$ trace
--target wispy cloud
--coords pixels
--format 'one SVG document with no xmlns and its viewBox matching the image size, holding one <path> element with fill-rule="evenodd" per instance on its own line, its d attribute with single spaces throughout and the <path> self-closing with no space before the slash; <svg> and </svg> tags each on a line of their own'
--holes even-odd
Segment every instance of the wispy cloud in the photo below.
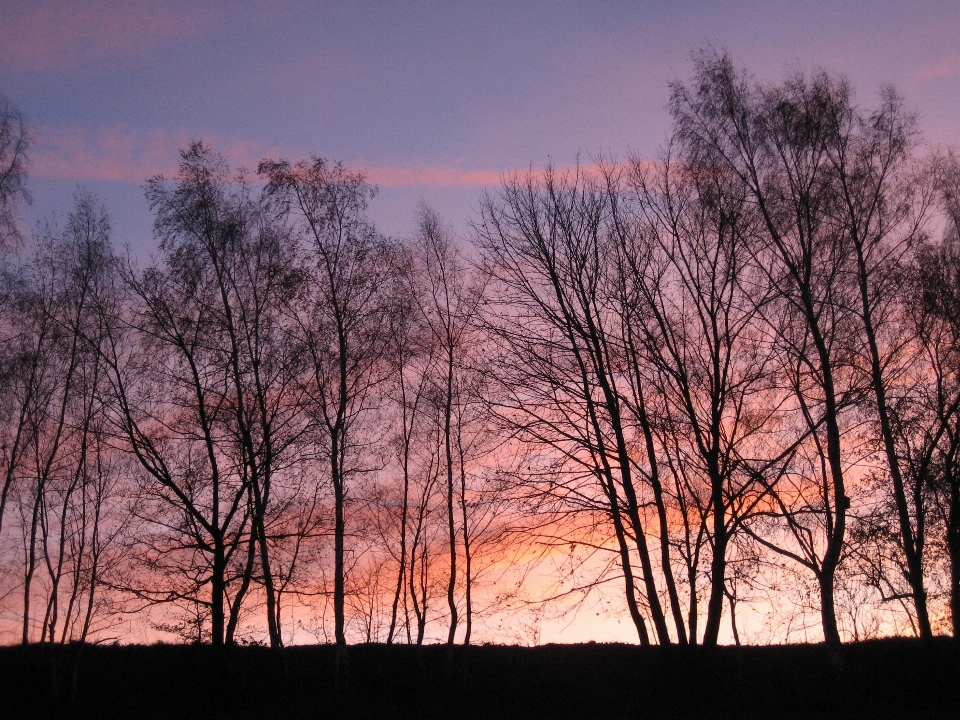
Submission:
<svg viewBox="0 0 960 720">
<path fill-rule="evenodd" d="M 193 139 L 201 139 L 227 159 L 231 166 L 255 170 L 260 159 L 267 157 L 295 159 L 306 155 L 242 138 L 217 136 L 207 133 L 198 135 L 185 130 L 144 130 L 122 126 L 93 129 L 81 127 L 60 127 L 47 125 L 36 128 L 37 143 L 32 153 L 30 173 L 37 178 L 82 181 L 116 181 L 140 183 L 157 174 L 170 175 L 176 174 L 180 151 Z M 360 167 L 371 183 L 385 187 L 481 187 L 499 184 L 503 175 L 502 170 L 439 165 L 414 164 L 409 166 L 370 166 Z"/>
<path fill-rule="evenodd" d="M 83 128 L 56 128 L 42 125 L 35 131 L 38 141 L 32 153 L 30 168 L 31 175 L 45 179 L 67 179 L 79 181 L 95 181 L 102 180 L 140 182 L 153 175 L 175 171 L 177 160 L 177 147 L 189 138 L 176 133 L 137 130 L 121 127 L 105 128 L 93 131 Z"/>
<path fill-rule="evenodd" d="M 439 166 L 420 166 L 418 167 L 374 167 L 366 170 L 366 174 L 373 184 L 389 187 L 480 187 L 499 184 L 503 173 L 502 171 L 482 169 L 468 169 Z"/>
<path fill-rule="evenodd" d="M 52 126 L 41 126 L 36 129 L 37 143 L 31 155 L 30 174 L 38 178 L 89 181 L 105 180 L 110 181 L 141 182 L 157 174 L 171 175 L 177 171 L 180 150 L 194 139 L 202 139 L 227 159 L 233 167 L 255 169 L 259 159 L 277 152 L 259 143 L 237 138 L 226 138 L 205 134 L 199 137 L 186 130 L 144 130 L 120 126 L 95 129 L 76 127 L 63 128 Z"/>
<path fill-rule="evenodd" d="M 915 77 L 922 79 L 938 79 L 952 77 L 960 77 L 960 54 L 955 54 L 943 57 L 931 63 L 926 64 L 914 72 Z"/>
<path fill-rule="evenodd" d="M 115 62 L 141 56 L 178 39 L 195 35 L 209 29 L 216 17 L 208 11 L 199 11 L 193 7 L 145 0 L 86 3 L 67 0 L 54 2 L 7 3 L 0 11 L 0 63 L 21 70 L 80 70 L 98 62 L 108 61 Z"/>
</svg>

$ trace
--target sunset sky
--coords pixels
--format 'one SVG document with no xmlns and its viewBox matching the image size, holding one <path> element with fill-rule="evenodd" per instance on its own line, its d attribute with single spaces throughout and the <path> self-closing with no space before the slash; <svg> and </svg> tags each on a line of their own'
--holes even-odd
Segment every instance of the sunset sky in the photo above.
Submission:
<svg viewBox="0 0 960 720">
<path fill-rule="evenodd" d="M 918 115 L 923 137 L 932 149 L 960 147 L 960 1 L 730 1 L 456 2 L 220 2 L 0 0 L 0 91 L 27 117 L 33 138 L 28 185 L 35 199 L 23 218 L 26 230 L 54 214 L 67 214 L 78 187 L 94 191 L 114 217 L 115 241 L 145 259 L 155 247 L 143 184 L 151 175 L 176 173 L 178 149 L 197 138 L 224 154 L 232 166 L 253 170 L 264 157 L 298 160 L 316 154 L 364 171 L 381 190 L 371 212 L 382 232 L 402 236 L 412 232 L 417 203 L 424 200 L 466 235 L 484 190 L 495 191 L 503 173 L 554 163 L 561 167 L 598 158 L 653 157 L 669 135 L 669 83 L 690 77 L 692 52 L 709 44 L 728 51 L 760 80 L 779 80 L 786 72 L 822 69 L 848 77 L 862 106 L 871 106 L 884 85 L 895 85 Z M 585 616 L 558 619 L 540 640 L 633 639 L 633 631 L 615 616 L 603 617 L 602 598 Z"/>
<path fill-rule="evenodd" d="M 35 200 L 25 219 L 28 227 L 53 212 L 66 213 L 78 184 L 99 193 L 113 215 L 117 240 L 140 250 L 151 248 L 149 216 L 141 186 L 150 175 L 175 171 L 177 149 L 193 138 L 205 139 L 235 164 L 252 169 L 264 155 L 294 159 L 316 154 L 365 169 L 381 190 L 373 215 L 385 232 L 409 233 L 417 200 L 429 202 L 461 229 L 466 227 L 484 187 L 495 187 L 503 171 L 610 155 L 653 155 L 669 131 L 668 83 L 690 75 L 690 51 L 708 42 L 727 49 L 760 78 L 777 79 L 789 70 L 822 67 L 848 76 L 863 104 L 870 104 L 881 85 L 892 82 L 919 113 L 926 139 L 944 146 L 960 140 L 960 2 L 939 2 L 394 2 L 60 2 L 0 0 L 0 89 L 30 120 L 34 135 L 30 184 Z"/>
</svg>

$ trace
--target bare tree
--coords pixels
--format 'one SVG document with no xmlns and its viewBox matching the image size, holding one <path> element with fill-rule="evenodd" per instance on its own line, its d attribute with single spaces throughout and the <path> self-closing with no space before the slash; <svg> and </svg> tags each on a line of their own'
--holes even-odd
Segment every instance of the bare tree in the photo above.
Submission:
<svg viewBox="0 0 960 720">
<path fill-rule="evenodd" d="M 697 565 L 702 553 L 710 552 L 709 588 L 703 644 L 717 644 L 726 588 L 727 551 L 740 523 L 761 501 L 766 491 L 757 478 L 791 453 L 771 441 L 769 427 L 783 411 L 772 380 L 773 352 L 758 319 L 768 297 L 762 272 L 751 262 L 750 247 L 758 222 L 742 188 L 723 169 L 684 165 L 670 157 L 669 149 L 661 162 L 651 166 L 635 161 L 631 176 L 637 227 L 620 224 L 618 256 L 623 290 L 624 341 L 634 379 L 631 407 L 646 440 L 648 484 L 658 490 L 661 465 L 673 476 L 677 509 L 684 520 L 685 533 L 680 546 L 689 573 L 689 641 L 697 642 Z M 663 556 L 664 573 L 671 573 L 669 557 Z"/>
<path fill-rule="evenodd" d="M 17 213 L 20 203 L 30 201 L 30 195 L 26 188 L 27 155 L 31 142 L 31 136 L 22 114 L 4 97 L 0 94 L 0 249 L 5 249 L 21 238 L 17 225 Z"/>
<path fill-rule="evenodd" d="M 398 628 L 398 613 L 403 600 L 404 620 L 408 643 L 412 642 L 409 603 L 414 603 L 418 618 L 426 615 L 419 612 L 420 604 L 411 594 L 412 580 L 409 576 L 414 566 L 418 535 L 410 539 L 411 510 L 422 509 L 418 516 L 421 528 L 425 510 L 421 503 L 412 508 L 416 470 L 416 447 L 418 438 L 423 434 L 421 428 L 426 419 L 425 412 L 426 399 L 436 348 L 427 332 L 416 296 L 421 290 L 414 270 L 412 253 L 407 251 L 398 265 L 398 288 L 394 300 L 395 306 L 389 317 L 389 359 L 392 365 L 391 395 L 398 412 L 399 429 L 395 442 L 395 454 L 400 473 L 399 518 L 395 519 L 399 527 L 399 536 L 395 556 L 397 563 L 397 581 L 391 605 L 391 616 L 386 642 L 392 645 Z M 418 623 L 418 641 L 422 642 L 426 623 Z"/>
<path fill-rule="evenodd" d="M 291 238 L 265 204 L 250 196 L 242 184 L 234 194 L 226 194 L 227 172 L 220 159 L 198 143 L 186 151 L 179 181 L 171 188 L 160 178 L 148 182 L 147 195 L 156 216 L 155 229 L 163 249 L 169 254 L 171 270 L 204 278 L 210 285 L 210 295 L 194 295 L 206 320 L 204 342 L 211 349 L 219 347 L 221 354 L 212 359 L 223 368 L 224 396 L 218 403 L 225 436 L 221 441 L 231 472 L 239 475 L 240 485 L 248 489 L 251 517 L 251 553 L 255 547 L 266 602 L 269 639 L 274 648 L 282 644 L 271 560 L 269 526 L 276 516 L 285 516 L 289 499 L 281 495 L 285 472 L 302 460 L 297 454 L 309 424 L 304 409 L 302 375 L 306 368 L 300 343 L 292 331 L 290 310 L 305 279 Z M 226 635 L 231 638 L 236 627 L 229 627 Z M 252 575 L 244 577 L 244 589 Z M 298 490 L 294 474 L 292 487 Z"/>
<path fill-rule="evenodd" d="M 820 587 L 823 634 L 827 642 L 840 642 L 833 597 L 836 573 L 842 559 L 850 501 L 845 474 L 842 411 L 862 395 L 862 378 L 856 367 L 855 344 L 862 331 L 853 300 L 857 297 L 855 249 L 845 226 L 837 217 L 842 208 L 842 194 L 830 155 L 837 121 L 851 104 L 849 86 L 820 72 L 811 79 L 796 74 L 778 86 L 754 86 L 746 74 L 735 68 L 729 56 L 708 50 L 695 56 L 695 74 L 691 87 L 674 84 L 671 107 L 681 151 L 691 162 L 728 171 L 743 185 L 761 219 L 763 231 L 754 245 L 757 265 L 765 269 L 778 299 L 765 313 L 770 328 L 777 335 L 785 372 L 791 379 L 799 412 L 804 418 L 815 448 L 800 476 L 809 476 L 816 493 L 805 497 L 799 509 L 780 508 L 798 552 L 768 544 L 812 571 Z M 817 527 L 810 527 L 803 518 L 815 520 Z"/>
<path fill-rule="evenodd" d="M 351 478 L 366 469 L 358 452 L 361 448 L 360 422 L 374 407 L 375 395 L 388 373 L 383 361 L 389 337 L 387 331 L 389 277 L 393 272 L 394 250 L 366 218 L 367 204 L 375 192 L 359 173 L 352 173 L 339 164 L 330 164 L 318 157 L 309 162 L 264 161 L 258 170 L 268 181 L 267 192 L 285 212 L 297 234 L 310 248 L 309 292 L 300 307 L 297 332 L 309 362 L 309 379 L 305 387 L 307 404 L 320 435 L 320 451 L 328 465 L 328 477 L 334 493 L 334 588 L 335 640 L 341 649 L 345 646 L 346 514 Z"/>
<path fill-rule="evenodd" d="M 476 230 L 491 283 L 491 294 L 499 299 L 488 310 L 488 331 L 500 348 L 495 377 L 498 385 L 494 407 L 506 431 L 536 445 L 555 459 L 551 470 L 529 474 L 530 483 L 539 478 L 545 484 L 539 491 L 563 499 L 561 503 L 601 515 L 613 528 L 615 551 L 622 571 L 628 610 L 642 644 L 650 642 L 643 607 L 648 608 L 659 643 L 668 644 L 671 640 L 656 581 L 637 484 L 623 394 L 622 360 L 613 341 L 621 322 L 606 301 L 609 276 L 607 261 L 617 252 L 608 239 L 610 196 L 605 185 L 579 172 L 562 176 L 549 167 L 541 181 L 531 175 L 507 179 L 498 197 L 486 196 Z M 551 466 L 545 459 L 538 466 Z"/>
<path fill-rule="evenodd" d="M 80 193 L 63 229 L 52 222 L 43 225 L 30 261 L 21 267 L 15 318 L 20 326 L 17 373 L 27 373 L 15 386 L 17 417 L 7 456 L 7 490 L 15 489 L 23 547 L 22 566 L 22 642 L 85 639 L 98 621 L 103 572 L 108 568 L 111 548 L 124 523 L 115 451 L 107 444 L 104 433 L 103 370 L 95 347 L 100 335 L 96 300 L 112 282 L 113 268 L 109 221 L 103 208 L 90 194 Z M 37 603 L 42 607 L 42 620 L 33 614 Z"/>
<path fill-rule="evenodd" d="M 939 514 L 949 563 L 949 601 L 954 637 L 960 636 L 960 358 L 956 355 L 960 342 L 960 249 L 956 205 L 956 184 L 946 184 L 945 193 L 950 222 L 946 236 L 940 245 L 923 245 L 918 252 L 918 274 L 915 298 L 919 329 L 918 336 L 925 359 L 925 392 L 914 401 L 919 407 L 913 417 L 907 415 L 896 427 L 900 436 L 913 441 L 904 444 L 911 491 L 911 518 L 914 523 L 914 540 L 918 551 L 922 552 L 926 525 Z M 945 182 L 955 181 L 960 174 L 948 175 Z"/>
<path fill-rule="evenodd" d="M 216 645 L 232 642 L 258 555 L 267 592 L 271 642 L 278 642 L 264 525 L 271 484 L 291 423 L 286 390 L 290 383 L 283 353 L 265 360 L 262 348 L 272 340 L 271 318 L 258 301 L 276 302 L 272 294 L 289 292 L 284 276 L 291 268 L 275 261 L 283 249 L 271 227 L 257 226 L 257 215 L 243 186 L 232 193 L 226 163 L 199 142 L 181 153 L 180 173 L 171 188 L 161 176 L 150 181 L 147 194 L 155 213 L 164 264 L 141 273 L 127 269 L 125 280 L 133 300 L 130 311 L 120 308 L 104 356 L 114 396 L 115 426 L 144 473 L 142 517 L 149 523 L 133 541 L 146 572 L 132 575 L 127 588 L 150 603 L 176 603 L 192 609 L 201 628 L 209 621 L 209 636 Z"/>
<path fill-rule="evenodd" d="M 415 256 L 424 290 L 416 295 L 422 317 L 438 355 L 434 368 L 436 372 L 432 396 L 439 409 L 447 519 L 449 570 L 447 589 L 447 601 L 450 620 L 446 643 L 453 645 L 459 621 L 456 593 L 458 545 L 462 544 L 466 623 L 464 644 L 469 644 L 472 618 L 472 583 L 470 519 L 467 510 L 467 487 L 466 446 L 470 444 L 467 418 L 470 389 L 466 364 L 467 350 L 477 341 L 475 323 L 478 308 L 483 296 L 483 287 L 472 280 L 462 251 L 455 242 L 452 231 L 437 214 L 424 205 L 418 211 L 418 235 Z M 457 537 L 458 523 L 461 537 L 459 544 Z M 455 505 L 460 515 L 456 518 Z"/>
<path fill-rule="evenodd" d="M 903 100 L 890 88 L 882 94 L 880 106 L 868 114 L 855 107 L 849 97 L 824 106 L 829 132 L 824 143 L 836 193 L 839 229 L 850 243 L 859 296 L 863 365 L 867 371 L 875 402 L 874 409 L 900 532 L 900 541 L 920 634 L 924 638 L 932 635 L 924 584 L 922 533 L 915 528 L 901 466 L 901 453 L 895 436 L 893 411 L 887 395 L 896 396 L 905 376 L 910 372 L 913 343 L 903 303 L 909 249 L 925 236 L 927 218 L 935 197 L 932 173 L 914 171 L 912 151 L 916 143 L 915 117 L 904 109 Z"/>
<path fill-rule="evenodd" d="M 0 317 L 0 350 L 3 364 L 0 368 L 0 385 L 4 411 L 8 413 L 6 426 L 14 429 L 11 438 L 3 442 L 3 486 L 0 490 L 0 531 L 2 531 L 4 513 L 14 474 L 25 447 L 24 425 L 26 408 L 32 400 L 35 386 L 38 356 L 29 352 L 24 344 L 27 340 L 25 334 L 20 331 L 19 322 L 7 317 L 7 306 L 22 289 L 22 278 L 4 272 L 0 279 L 0 308 L 4 308 L 4 316 Z M 25 187 L 27 158 L 30 137 L 21 114 L 0 94 L 0 250 L 6 250 L 20 237 L 16 222 L 19 203 L 31 199 Z"/>
</svg>

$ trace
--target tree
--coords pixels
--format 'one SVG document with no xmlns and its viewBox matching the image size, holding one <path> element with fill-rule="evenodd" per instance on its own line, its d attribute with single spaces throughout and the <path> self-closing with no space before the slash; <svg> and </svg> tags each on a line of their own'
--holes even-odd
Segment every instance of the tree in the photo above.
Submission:
<svg viewBox="0 0 960 720">
<path fill-rule="evenodd" d="M 447 600 L 450 617 L 447 645 L 453 645 L 458 625 L 458 606 L 456 598 L 458 545 L 455 504 L 459 504 L 459 520 L 463 552 L 466 624 L 464 644 L 469 644 L 472 618 L 472 589 L 470 529 L 467 507 L 467 472 L 465 447 L 472 443 L 464 436 L 471 432 L 467 420 L 470 388 L 465 360 L 468 350 L 476 341 L 475 320 L 483 295 L 483 287 L 472 282 L 461 250 L 455 243 L 451 229 L 429 208 L 421 206 L 418 212 L 418 233 L 415 257 L 419 264 L 419 278 L 425 289 L 416 295 L 423 321 L 438 355 L 432 395 L 441 419 L 442 456 L 445 479 L 449 565 Z"/>
<path fill-rule="evenodd" d="M 147 196 L 156 217 L 154 228 L 174 272 L 202 277 L 210 284 L 211 294 L 194 296 L 206 321 L 204 342 L 223 353 L 213 359 L 224 369 L 224 397 L 217 403 L 222 412 L 222 449 L 233 473 L 240 475 L 240 485 L 248 489 L 251 518 L 250 553 L 256 553 L 265 596 L 269 639 L 273 648 L 282 645 L 268 531 L 269 522 L 288 513 L 292 498 L 277 497 L 284 472 L 299 463 L 296 455 L 308 425 L 303 409 L 302 350 L 290 330 L 290 308 L 304 281 L 292 240 L 265 204 L 249 196 L 242 184 L 236 194 L 227 194 L 228 179 L 220 158 L 198 143 L 185 152 L 180 181 L 170 189 L 159 177 L 148 184 Z M 252 577 L 249 571 L 243 581 L 246 587 Z M 230 638 L 235 628 L 228 628 Z"/>
<path fill-rule="evenodd" d="M 21 202 L 30 202 L 30 195 L 26 188 L 27 155 L 31 141 L 31 136 L 22 114 L 4 97 L 0 94 L 0 249 L 5 249 L 21 237 L 16 222 L 18 208 Z"/>
<path fill-rule="evenodd" d="M 762 273 L 751 261 L 750 248 L 758 221 L 741 186 L 724 169 L 683 164 L 673 159 L 668 150 L 663 159 L 652 166 L 637 161 L 632 166 L 633 215 L 618 223 L 618 260 L 624 322 L 623 340 L 633 381 L 630 408 L 645 438 L 648 481 L 659 495 L 661 465 L 673 479 L 677 509 L 687 530 L 679 545 L 687 567 L 689 587 L 689 641 L 697 642 L 697 565 L 702 554 L 710 551 L 709 588 L 703 644 L 717 644 L 726 590 L 727 553 L 739 525 L 766 493 L 758 478 L 789 455 L 792 449 L 771 441 L 770 425 L 776 422 L 783 406 L 771 378 L 775 361 L 758 319 L 768 298 Z M 663 501 L 657 501 L 662 510 L 661 528 L 668 526 Z M 672 572 L 667 555 L 662 562 L 664 573 Z M 679 619 L 677 625 L 681 639 L 686 637 Z"/>
<path fill-rule="evenodd" d="M 281 644 L 270 556 L 270 513 L 285 515 L 290 501 L 277 502 L 278 480 L 306 425 L 301 408 L 299 353 L 281 326 L 286 302 L 296 293 L 300 277 L 288 238 L 262 204 L 252 198 L 242 178 L 232 179 L 224 161 L 199 142 L 182 151 L 179 177 L 171 184 L 159 176 L 146 186 L 164 262 L 141 273 L 127 270 L 125 280 L 132 297 L 132 308 L 117 319 L 106 358 L 113 387 L 116 425 L 145 474 L 143 511 L 154 531 L 134 539 L 144 565 L 153 572 L 143 579 L 134 575 L 128 589 L 151 603 L 184 603 L 195 608 L 195 620 L 203 626 L 207 615 L 213 644 L 233 643 L 243 602 L 259 565 L 264 592 L 271 645 Z"/>
<path fill-rule="evenodd" d="M 942 189 L 949 221 L 947 232 L 941 244 L 924 244 L 917 251 L 917 277 L 914 299 L 919 328 L 918 337 L 924 352 L 926 391 L 920 398 L 920 421 L 905 426 L 911 431 L 908 437 L 915 441 L 906 447 L 912 451 L 907 457 L 912 490 L 912 516 L 916 524 L 915 539 L 921 551 L 925 524 L 929 519 L 926 506 L 933 505 L 941 519 L 949 566 L 949 600 L 954 637 L 960 636 L 960 363 L 957 353 L 960 343 L 960 228 L 957 209 L 957 179 L 960 175 L 953 164 L 944 175 Z"/>
<path fill-rule="evenodd" d="M 927 217 L 935 196 L 931 173 L 914 173 L 912 166 L 916 118 L 905 110 L 903 100 L 890 88 L 882 94 L 881 105 L 868 115 L 856 109 L 851 100 L 827 106 L 832 115 L 827 118 L 831 130 L 825 144 L 829 165 L 839 199 L 839 227 L 851 245 L 860 302 L 858 308 L 862 334 L 863 367 L 868 368 L 870 385 L 874 395 L 876 419 L 882 444 L 900 532 L 900 542 L 921 637 L 932 636 L 924 583 L 922 531 L 915 529 L 901 466 L 901 454 L 895 435 L 893 414 L 887 393 L 896 393 L 901 377 L 911 364 L 905 358 L 912 346 L 902 301 L 909 262 L 908 252 L 925 234 Z"/>
<path fill-rule="evenodd" d="M 413 571 L 425 513 L 424 501 L 429 495 L 426 491 L 420 494 L 420 502 L 412 509 L 417 471 L 417 446 L 426 417 L 425 407 L 431 373 L 434 364 L 436 348 L 418 311 L 422 304 L 416 297 L 422 291 L 414 268 L 413 255 L 408 246 L 398 262 L 397 287 L 394 297 L 395 306 L 388 319 L 388 360 L 392 368 L 389 394 L 398 412 L 399 430 L 395 439 L 395 456 L 399 465 L 400 479 L 399 517 L 394 520 L 399 526 L 398 545 L 394 554 L 397 562 L 397 579 L 391 606 L 391 613 L 386 642 L 392 644 L 398 629 L 398 614 L 402 598 L 404 613 L 404 623 L 408 643 L 413 641 L 409 612 L 412 603 L 417 619 L 417 643 L 423 643 L 426 616 L 414 591 Z M 414 534 L 410 538 L 411 509 L 417 510 L 414 517 L 418 520 Z"/>
<path fill-rule="evenodd" d="M 766 541 L 767 545 L 808 568 L 816 577 L 820 590 L 823 633 L 827 642 L 840 642 L 834 604 L 834 582 L 843 554 L 850 500 L 845 472 L 843 411 L 863 395 L 863 378 L 857 367 L 857 343 L 862 334 L 861 318 L 854 303 L 857 296 L 855 249 L 843 213 L 843 194 L 831 155 L 841 120 L 851 108 L 850 87 L 822 72 L 809 79 L 798 74 L 775 86 L 754 86 L 745 73 L 735 68 L 729 56 L 706 50 L 695 56 L 695 73 L 691 87 L 675 83 L 670 105 L 682 154 L 691 162 L 706 167 L 719 167 L 740 182 L 759 215 L 763 228 L 754 245 L 755 262 L 764 270 L 777 298 L 764 313 L 771 331 L 777 336 L 784 374 L 793 386 L 797 408 L 809 431 L 813 449 L 797 478 L 810 478 L 809 493 L 795 485 L 793 496 L 801 501 L 794 510 L 780 504 L 788 532 L 796 544 L 796 552 Z M 816 527 L 811 527 L 804 518 L 815 519 Z"/>
<path fill-rule="evenodd" d="M 632 451 L 634 444 L 626 419 L 629 412 L 622 398 L 628 387 L 615 338 L 621 320 L 608 304 L 611 279 L 607 261 L 617 253 L 609 238 L 610 195 L 605 184 L 577 170 L 565 176 L 548 167 L 541 181 L 532 175 L 506 179 L 498 197 L 486 196 L 476 230 L 493 297 L 499 298 L 487 308 L 487 330 L 500 348 L 496 362 L 493 407 L 506 432 L 538 447 L 543 454 L 526 478 L 538 494 L 547 494 L 568 511 L 575 508 L 602 518 L 612 526 L 616 553 L 623 576 L 627 607 L 642 644 L 650 641 L 642 607 L 648 607 L 658 641 L 664 645 L 671 642 L 648 545 Z M 603 543 L 595 537 L 586 537 L 586 544 Z"/>
<path fill-rule="evenodd" d="M 3 486 L 0 490 L 0 530 L 2 530 L 4 513 L 15 471 L 25 447 L 24 426 L 26 409 L 33 397 L 37 356 L 30 353 L 23 345 L 26 336 L 16 327 L 17 321 L 11 322 L 6 315 L 0 319 L 3 334 L 0 348 L 3 352 L 2 383 L 2 399 L 15 428 L 11 441 L 3 443 Z M 16 212 L 21 201 L 29 201 L 29 195 L 25 187 L 27 156 L 30 139 L 22 115 L 0 94 L 0 250 L 6 250 L 19 236 L 16 221 Z M 5 310 L 10 298 L 22 289 L 20 278 L 6 275 L 2 277 L 3 286 L 0 290 L 0 306 Z M 17 389 L 17 380 L 23 380 L 24 384 Z M 17 371 L 27 369 L 26 376 Z M 12 399 L 12 405 L 6 405 Z"/>
<path fill-rule="evenodd" d="M 268 182 L 266 191 L 286 215 L 297 236 L 309 246 L 308 291 L 298 309 L 296 331 L 309 365 L 308 379 L 304 387 L 307 408 L 318 431 L 321 456 L 327 461 L 327 476 L 334 493 L 334 605 L 336 642 L 341 651 L 345 646 L 346 512 L 351 480 L 365 469 L 358 451 L 363 447 L 359 425 L 373 408 L 375 395 L 388 374 L 384 358 L 388 345 L 387 321 L 391 308 L 388 292 L 396 254 L 390 242 L 379 234 L 365 216 L 368 203 L 375 193 L 361 174 L 348 171 L 342 164 L 330 164 L 319 157 L 310 162 L 263 161 L 258 170 Z"/>
<path fill-rule="evenodd" d="M 12 370 L 8 410 L 14 410 L 13 425 L 4 443 L 6 469 L 4 503 L 13 495 L 22 542 L 22 642 L 35 639 L 52 642 L 86 638 L 99 628 L 104 576 L 111 567 L 115 541 L 125 522 L 117 453 L 108 444 L 105 425 L 103 368 L 96 347 L 102 336 L 96 305 L 99 298 L 112 283 L 115 268 L 110 243 L 110 224 L 105 210 L 92 195 L 80 193 L 63 229 L 50 221 L 41 228 L 32 256 L 20 269 L 11 318 L 19 327 Z"/>
</svg>

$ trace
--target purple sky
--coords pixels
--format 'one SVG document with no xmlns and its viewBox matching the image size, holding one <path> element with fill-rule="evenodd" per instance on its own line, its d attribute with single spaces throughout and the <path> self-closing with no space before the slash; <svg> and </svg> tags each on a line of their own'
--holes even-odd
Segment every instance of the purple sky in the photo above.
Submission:
<svg viewBox="0 0 960 720">
<path fill-rule="evenodd" d="M 502 171 L 605 155 L 654 154 L 669 130 L 668 82 L 689 76 L 691 50 L 707 42 L 730 49 L 737 61 L 762 78 L 776 80 L 789 70 L 822 67 L 850 78 L 862 104 L 871 104 L 882 84 L 893 83 L 920 114 L 925 137 L 936 146 L 960 141 L 960 2 L 720 2 L 203 2 L 59 2 L 0 0 L 0 91 L 28 116 L 35 133 L 30 185 L 36 199 L 25 221 L 67 212 L 78 183 L 103 197 L 115 220 L 116 238 L 146 252 L 153 244 L 141 185 L 149 175 L 176 170 L 176 150 L 192 138 L 206 139 L 234 164 L 254 169 L 261 156 L 301 158 L 314 153 L 365 169 L 382 190 L 373 213 L 383 231 L 400 234 L 410 231 L 417 200 L 425 200 L 463 229 L 484 187 L 494 187 Z"/>
</svg>

